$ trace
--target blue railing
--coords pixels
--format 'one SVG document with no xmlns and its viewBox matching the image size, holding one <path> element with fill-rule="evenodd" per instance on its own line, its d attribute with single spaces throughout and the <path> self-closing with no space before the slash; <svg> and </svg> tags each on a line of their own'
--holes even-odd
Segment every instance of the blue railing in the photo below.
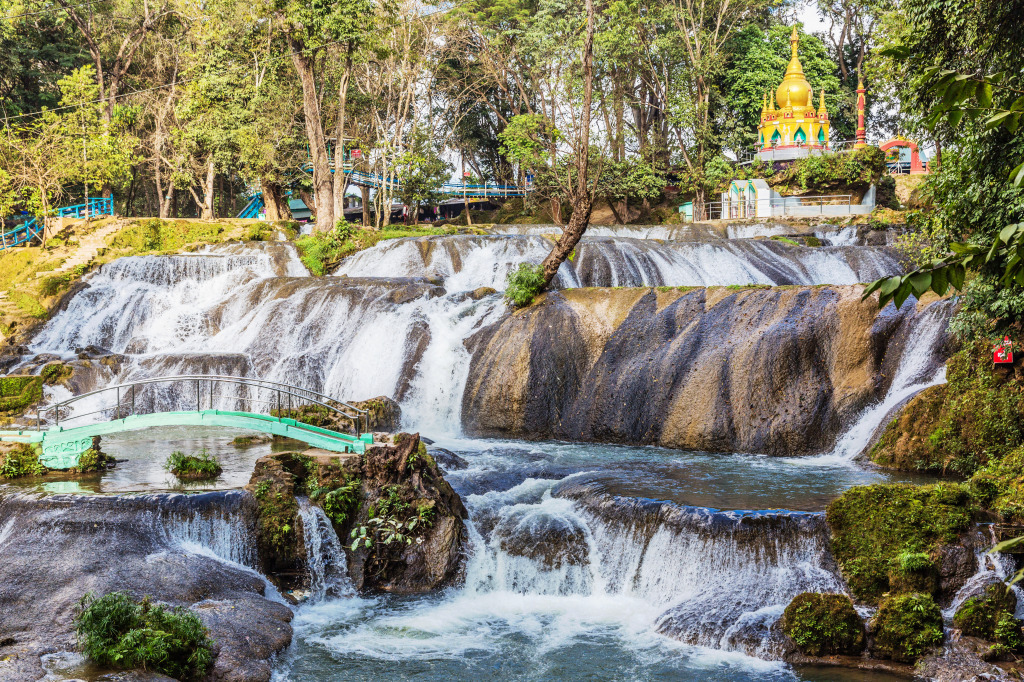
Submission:
<svg viewBox="0 0 1024 682">
<path fill-rule="evenodd" d="M 113 198 L 94 198 L 85 203 L 58 208 L 54 212 L 54 217 L 65 218 L 82 218 L 114 215 Z M 0 233 L 0 250 L 29 243 L 36 239 L 42 240 L 44 226 L 35 216 L 24 223 L 9 231 Z"/>
<path fill-rule="evenodd" d="M 261 193 L 254 196 L 238 215 L 237 217 L 241 219 L 254 219 L 258 218 L 259 214 L 264 208 L 264 203 L 262 194 Z"/>
</svg>

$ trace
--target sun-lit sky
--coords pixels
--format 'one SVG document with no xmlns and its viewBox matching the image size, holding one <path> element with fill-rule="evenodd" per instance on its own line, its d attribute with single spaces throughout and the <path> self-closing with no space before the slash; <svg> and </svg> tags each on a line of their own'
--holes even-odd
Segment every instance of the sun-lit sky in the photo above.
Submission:
<svg viewBox="0 0 1024 682">
<path fill-rule="evenodd" d="M 802 3 L 797 11 L 798 20 L 802 22 L 806 33 L 813 33 L 826 30 L 827 26 L 821 19 L 817 11 L 817 6 L 814 1 Z"/>
</svg>

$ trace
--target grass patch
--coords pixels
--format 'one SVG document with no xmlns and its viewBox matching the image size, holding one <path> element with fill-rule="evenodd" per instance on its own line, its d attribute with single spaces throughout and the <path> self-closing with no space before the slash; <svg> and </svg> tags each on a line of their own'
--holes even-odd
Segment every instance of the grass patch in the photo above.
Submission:
<svg viewBox="0 0 1024 682">
<path fill-rule="evenodd" d="M 98 664 L 120 669 L 141 669 L 158 672 L 185 682 L 194 682 L 205 676 L 213 661 L 213 644 L 208 635 L 208 631 L 194 612 L 180 607 L 169 609 L 161 605 L 154 605 L 146 598 L 137 602 L 124 592 L 112 592 L 98 598 L 88 592 L 80 601 L 75 623 L 80 649 L 88 659 Z"/>
<path fill-rule="evenodd" d="M 225 230 L 225 226 L 215 223 L 179 220 L 163 220 L 154 218 L 129 225 L 118 232 L 111 242 L 112 247 L 118 249 L 126 249 L 133 253 L 176 251 L 195 243 L 215 243 L 221 241 L 221 236 Z"/>
<path fill-rule="evenodd" d="M 773 236 L 769 238 L 773 241 L 781 242 L 793 246 L 801 246 L 800 243 L 790 238 L 782 236 Z"/>
<path fill-rule="evenodd" d="M 216 456 L 204 448 L 194 455 L 187 455 L 180 451 L 171 452 L 165 463 L 164 468 L 182 480 L 205 480 L 215 478 L 221 474 L 223 470 Z"/>
<path fill-rule="evenodd" d="M 48 315 L 47 309 L 34 297 L 24 292 L 18 291 L 10 291 L 9 298 L 16 306 L 19 310 L 27 316 L 38 319 L 45 319 Z"/>
<path fill-rule="evenodd" d="M 300 253 L 301 260 L 313 276 L 322 276 L 332 269 L 344 258 L 357 252 L 371 247 L 382 241 L 400 238 L 458 234 L 460 230 L 454 227 L 432 227 L 395 228 L 387 227 L 381 230 L 368 230 L 344 221 L 338 221 L 336 228 L 328 232 L 317 232 L 299 237 L 295 243 Z"/>
</svg>

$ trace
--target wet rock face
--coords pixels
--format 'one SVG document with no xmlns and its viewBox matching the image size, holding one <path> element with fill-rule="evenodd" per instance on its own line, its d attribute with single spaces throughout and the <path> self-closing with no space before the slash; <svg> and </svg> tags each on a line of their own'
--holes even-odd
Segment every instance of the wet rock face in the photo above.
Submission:
<svg viewBox="0 0 1024 682">
<path fill-rule="evenodd" d="M 0 648 L 0 679 L 11 682 L 34 681 L 43 677 L 40 655 L 76 649 L 73 620 L 78 600 L 87 592 L 125 591 L 136 597 L 194 609 L 206 625 L 217 647 L 212 679 L 252 682 L 270 680 L 270 658 L 291 643 L 291 610 L 265 597 L 266 583 L 253 572 L 186 549 L 186 541 L 233 536 L 234 559 L 244 561 L 254 513 L 249 496 L 237 493 L 119 497 L 57 496 L 43 498 L 4 492 L 0 497 Z M 218 553 L 229 554 L 229 546 L 214 547 Z"/>
<path fill-rule="evenodd" d="M 548 295 L 538 303 L 505 318 L 467 340 L 473 358 L 463 402 L 464 428 L 478 435 L 659 444 L 673 448 L 777 454 L 804 454 L 824 450 L 868 402 L 881 396 L 888 387 L 908 333 L 914 309 L 878 312 L 874 301 L 860 302 L 860 286 L 807 288 L 571 290 Z"/>
<path fill-rule="evenodd" d="M 547 515 L 541 511 L 524 510 L 513 512 L 500 520 L 494 530 L 503 551 L 513 556 L 520 556 L 539 562 L 546 570 L 557 570 L 567 566 L 585 566 L 588 562 L 588 546 L 585 528 L 577 520 L 561 516 Z"/>
</svg>

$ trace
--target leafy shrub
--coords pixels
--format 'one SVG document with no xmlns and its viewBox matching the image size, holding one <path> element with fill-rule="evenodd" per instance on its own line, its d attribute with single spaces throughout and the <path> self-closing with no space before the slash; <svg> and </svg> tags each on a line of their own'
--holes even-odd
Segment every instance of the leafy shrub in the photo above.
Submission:
<svg viewBox="0 0 1024 682">
<path fill-rule="evenodd" d="M 784 612 L 781 622 L 782 631 L 795 643 L 802 653 L 812 656 L 843 655 L 857 655 L 864 649 L 866 640 L 864 624 L 848 596 L 840 594 L 802 593 L 794 598 Z"/>
<path fill-rule="evenodd" d="M 345 523 L 358 506 L 362 487 L 359 479 L 349 479 L 342 485 L 335 488 L 326 490 L 316 486 L 315 477 L 311 476 L 307 481 L 307 492 L 311 500 L 321 500 L 321 506 L 327 516 L 335 523 L 340 525 Z"/>
<path fill-rule="evenodd" d="M 853 594 L 860 599 L 873 603 L 891 588 L 890 569 L 906 554 L 930 553 L 944 543 L 955 542 L 958 534 L 971 526 L 974 503 L 965 485 L 944 483 L 928 486 L 915 486 L 903 484 L 883 484 L 851 488 L 827 507 L 827 518 L 832 534 L 833 552 Z M 918 561 L 916 557 L 908 559 L 908 564 Z"/>
<path fill-rule="evenodd" d="M 299 250 L 301 261 L 314 276 L 323 276 L 330 267 L 338 262 L 343 255 L 355 250 L 355 246 L 347 243 L 347 231 L 340 231 L 336 229 L 328 232 L 316 232 L 300 237 L 296 242 L 296 246 Z"/>
<path fill-rule="evenodd" d="M 930 595 L 917 593 L 910 593 L 889 597 L 882 602 L 873 622 L 875 634 L 873 654 L 881 658 L 890 658 L 899 662 L 913 663 L 932 648 L 941 645 L 943 640 L 942 619 L 941 611 Z"/>
<path fill-rule="evenodd" d="M 203 480 L 217 477 L 222 473 L 222 469 L 216 456 L 210 453 L 205 447 L 194 455 L 187 455 L 180 451 L 172 452 L 165 463 L 165 468 L 181 480 Z"/>
<path fill-rule="evenodd" d="M 12 479 L 27 476 L 36 476 L 45 474 L 47 469 L 39 460 L 39 451 L 38 446 L 23 444 L 16 444 L 0 454 L 0 478 Z"/>
<path fill-rule="evenodd" d="M 161 605 L 152 605 L 147 597 L 139 603 L 123 592 L 113 592 L 97 598 L 90 592 L 81 599 L 75 621 L 80 648 L 87 658 L 101 665 L 124 669 L 144 669 L 158 672 L 186 682 L 198 681 L 207 673 L 213 660 L 212 643 L 205 628 L 195 612 L 179 607 L 168 609 Z"/>
<path fill-rule="evenodd" d="M 523 262 L 517 269 L 510 272 L 506 279 L 505 299 L 516 307 L 524 307 L 530 305 L 543 288 L 545 284 L 542 265 L 534 266 Z"/>
</svg>

